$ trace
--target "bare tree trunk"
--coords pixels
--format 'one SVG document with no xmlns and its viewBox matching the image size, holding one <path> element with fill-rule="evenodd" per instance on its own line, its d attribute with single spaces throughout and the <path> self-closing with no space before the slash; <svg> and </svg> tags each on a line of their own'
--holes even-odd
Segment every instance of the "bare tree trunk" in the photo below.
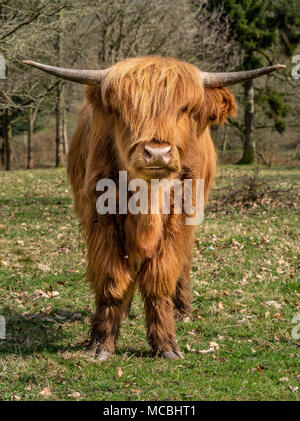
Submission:
<svg viewBox="0 0 300 421">
<path fill-rule="evenodd" d="M 244 134 L 243 155 L 241 159 L 237 164 L 250 164 L 255 163 L 256 159 L 256 144 L 255 139 L 253 135 L 254 123 L 254 84 L 252 79 L 244 83 L 245 106 L 244 119 L 244 126 L 245 124 Z"/>
<path fill-rule="evenodd" d="M 63 129 L 62 118 L 62 112 L 63 108 L 62 103 L 63 98 L 62 93 L 63 86 L 61 82 L 60 81 L 56 89 L 56 167 L 58 167 L 62 166 L 64 162 L 63 149 L 62 133 Z"/>
<path fill-rule="evenodd" d="M 63 149 L 63 140 L 62 136 L 63 130 L 63 92 L 64 86 L 62 81 L 60 81 L 57 86 L 56 91 L 56 162 L 55 166 L 58 167 L 62 166 L 64 162 Z M 56 46 L 57 62 L 57 66 L 61 66 L 61 51 L 62 37 L 60 29 L 59 30 L 56 37 Z M 60 18 L 61 20 L 61 15 Z"/>
<path fill-rule="evenodd" d="M 28 109 L 28 129 L 27 148 L 27 169 L 29 169 L 33 168 L 33 157 L 32 153 L 33 133 L 33 126 L 34 122 L 33 117 L 33 109 L 34 108 L 30 107 Z"/>
<path fill-rule="evenodd" d="M 225 126 L 224 131 L 224 133 L 222 145 L 222 153 L 224 154 L 226 151 L 227 144 L 228 134 L 228 126 Z"/>
<path fill-rule="evenodd" d="M 4 121 L 3 133 L 5 154 L 5 168 L 8 172 L 11 168 L 11 144 L 12 134 L 11 115 L 11 111 L 7 109 L 5 112 Z"/>
<path fill-rule="evenodd" d="M 62 124 L 62 133 L 63 151 L 65 157 L 68 153 L 68 137 L 67 132 L 66 115 L 66 111 L 64 107 L 63 106 L 62 113 L 63 111 Z M 63 93 L 64 95 L 64 92 Z"/>
<path fill-rule="evenodd" d="M 0 148 L 0 163 L 1 167 L 4 167 L 5 165 L 5 152 L 4 137 L 2 140 L 2 144 Z"/>
</svg>

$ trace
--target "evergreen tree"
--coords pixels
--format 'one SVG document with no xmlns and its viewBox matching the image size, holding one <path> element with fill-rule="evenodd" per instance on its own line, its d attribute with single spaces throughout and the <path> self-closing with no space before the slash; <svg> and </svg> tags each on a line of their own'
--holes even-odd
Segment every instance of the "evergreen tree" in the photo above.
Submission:
<svg viewBox="0 0 300 421">
<path fill-rule="evenodd" d="M 209 9 L 222 8 L 224 15 L 228 16 L 231 22 L 231 28 L 232 34 L 239 44 L 243 59 L 241 70 L 248 70 L 273 64 L 282 56 L 290 57 L 294 52 L 299 42 L 299 25 L 300 21 L 299 14 L 299 0 L 212 0 L 208 2 Z M 255 163 L 256 145 L 254 134 L 254 110 L 255 100 L 262 105 L 267 117 L 274 119 L 276 131 L 282 132 L 285 128 L 284 118 L 287 113 L 287 107 L 284 102 L 284 94 L 271 87 L 259 88 L 256 96 L 254 96 L 254 80 L 250 80 L 244 83 L 244 115 L 243 138 L 243 156 L 238 163 L 243 164 Z"/>
</svg>

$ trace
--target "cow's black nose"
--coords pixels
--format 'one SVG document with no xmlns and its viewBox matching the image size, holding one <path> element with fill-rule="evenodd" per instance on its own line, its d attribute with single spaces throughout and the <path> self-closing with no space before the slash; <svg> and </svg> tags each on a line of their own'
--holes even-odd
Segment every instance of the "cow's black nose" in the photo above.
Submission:
<svg viewBox="0 0 300 421">
<path fill-rule="evenodd" d="M 161 147 L 159 145 L 155 146 L 145 145 L 144 148 L 144 154 L 145 160 L 149 165 L 157 163 L 158 164 L 163 164 L 167 165 L 169 162 L 171 158 L 171 146 L 167 146 Z"/>
</svg>

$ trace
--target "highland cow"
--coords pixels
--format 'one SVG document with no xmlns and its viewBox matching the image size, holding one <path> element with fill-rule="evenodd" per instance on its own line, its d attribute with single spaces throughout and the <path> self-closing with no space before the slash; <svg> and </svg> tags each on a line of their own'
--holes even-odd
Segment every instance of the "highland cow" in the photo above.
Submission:
<svg viewBox="0 0 300 421">
<path fill-rule="evenodd" d="M 77 70 L 58 68 L 28 61 L 26 63 L 62 78 L 87 85 L 86 100 L 80 112 L 76 129 L 71 142 L 68 158 L 68 172 L 75 199 L 75 206 L 85 238 L 87 247 L 87 276 L 95 295 L 96 311 L 93 317 L 90 336 L 90 347 L 100 360 L 105 360 L 114 353 L 121 321 L 128 313 L 133 294 L 137 288 L 142 296 L 145 308 L 148 340 L 155 354 L 168 359 L 177 359 L 182 357 L 176 342 L 175 331 L 175 320 L 187 316 L 191 310 L 190 273 L 193 254 L 194 228 L 185 224 L 185 214 L 176 214 L 171 210 L 170 214 L 131 214 L 99 215 L 96 208 L 97 195 L 96 186 L 98 181 L 105 178 L 118 181 L 119 171 L 127 171 L 128 179 L 139 177 L 149 183 L 153 179 L 203 179 L 206 199 L 214 177 L 216 162 L 216 155 L 209 128 L 213 124 L 223 124 L 229 115 L 234 115 L 237 107 L 233 95 L 223 87 L 263 75 L 284 66 L 278 65 L 251 71 L 228 73 L 212 73 L 202 72 L 194 66 L 172 58 L 150 56 L 130 59 L 120 62 L 105 70 Z"/>
</svg>

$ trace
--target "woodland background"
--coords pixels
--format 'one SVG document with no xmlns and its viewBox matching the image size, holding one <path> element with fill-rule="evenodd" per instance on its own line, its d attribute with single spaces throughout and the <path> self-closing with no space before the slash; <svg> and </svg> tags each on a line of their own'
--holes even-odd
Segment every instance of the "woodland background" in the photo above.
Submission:
<svg viewBox="0 0 300 421">
<path fill-rule="evenodd" d="M 277 163 L 292 166 L 299 166 L 300 154 L 299 91 L 300 81 L 291 77 L 292 57 L 300 53 L 300 4 L 299 0 L 244 0 L 240 1 L 228 0 L 71 0 L 0 0 L 0 54 L 6 59 L 8 78 L 0 80 L 0 168 L 4 170 L 16 169 L 58 167 L 64 164 L 78 109 L 84 93 L 84 87 L 57 79 L 21 64 L 21 60 L 28 59 L 58 66 L 80 68 L 104 68 L 127 57 L 150 54 L 159 54 L 177 57 L 195 64 L 205 71 L 231 71 L 247 69 L 278 63 L 287 64 L 286 71 L 281 71 L 240 86 L 233 87 L 239 107 L 238 117 L 229 121 L 223 128 L 213 128 L 213 135 L 221 163 L 259 163 L 270 166 Z M 252 122 L 251 127 L 243 122 L 248 118 Z M 251 104 L 255 104 L 253 115 L 251 112 Z"/>
</svg>

